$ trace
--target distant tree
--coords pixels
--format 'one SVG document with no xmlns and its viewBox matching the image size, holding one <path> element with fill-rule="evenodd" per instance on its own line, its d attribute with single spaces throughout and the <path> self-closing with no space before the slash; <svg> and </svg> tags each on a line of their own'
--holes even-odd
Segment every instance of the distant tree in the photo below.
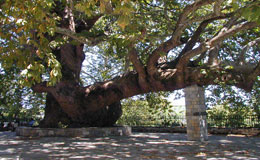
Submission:
<svg viewBox="0 0 260 160">
<path fill-rule="evenodd" d="M 179 114 L 174 111 L 173 112 L 173 107 L 167 99 L 164 98 L 169 94 L 164 92 L 160 92 L 158 93 L 150 93 L 145 95 L 127 99 L 122 101 L 123 113 L 122 117 L 119 119 L 117 123 L 121 125 L 142 126 L 165 126 L 180 125 L 181 123 L 181 118 Z"/>
<path fill-rule="evenodd" d="M 120 100 L 136 95 L 153 92 L 178 90 L 194 84 L 202 86 L 223 84 L 236 86 L 250 92 L 255 83 L 259 83 L 260 66 L 259 39 L 260 8 L 259 1 L 241 0 L 192 0 L 188 1 L 168 0 L 72 0 L 6 0 L 0 2 L 1 7 L 0 18 L 0 46 L 0 59 L 2 67 L 7 68 L 13 65 L 22 69 L 23 84 L 31 87 L 36 92 L 47 93 L 45 112 L 45 117 L 41 124 L 42 127 L 57 127 L 61 123 L 71 126 L 112 126 L 122 114 Z M 85 58 L 85 48 L 93 47 L 93 53 L 102 51 L 106 58 L 122 61 L 123 69 L 110 65 L 111 69 L 115 74 L 101 73 L 110 80 L 107 80 L 84 86 L 80 77 L 82 65 Z"/>
<path fill-rule="evenodd" d="M 123 112 L 123 114 L 117 122 L 117 124 L 122 125 L 141 126 L 151 125 L 154 121 L 153 116 L 150 114 L 149 110 L 149 106 L 147 105 L 147 101 L 142 100 L 138 99 L 127 99 L 122 102 Z"/>
<path fill-rule="evenodd" d="M 207 95 L 207 101 L 209 109 L 212 107 L 220 105 L 224 105 L 234 109 L 241 110 L 245 110 L 242 108 L 251 108 L 253 113 L 251 113 L 257 115 L 260 119 L 260 89 L 259 85 L 260 83 L 255 83 L 255 84 L 251 92 L 246 92 L 243 90 L 235 87 L 229 86 L 221 86 L 223 87 L 217 86 L 211 86 L 207 88 L 207 89 L 211 91 L 209 95 Z"/>
<path fill-rule="evenodd" d="M 256 115 L 253 109 L 247 106 L 232 107 L 227 103 L 226 103 L 222 105 L 218 105 L 211 108 L 207 111 L 208 115 L 208 118 L 210 126 L 225 127 L 256 127 L 260 125 L 259 120 Z"/>
<path fill-rule="evenodd" d="M 0 76 L 0 82 L 1 80 L 0 87 L 0 120 L 5 121 L 24 120 L 28 120 L 31 118 L 35 118 L 41 113 L 39 112 L 43 112 L 43 108 L 45 103 L 44 100 L 44 95 L 42 94 L 37 93 L 33 93 L 31 89 L 27 87 L 23 88 L 21 86 L 18 81 L 19 81 L 18 75 L 19 71 L 16 67 L 12 67 L 11 68 L 7 70 L 1 69 Z"/>
</svg>

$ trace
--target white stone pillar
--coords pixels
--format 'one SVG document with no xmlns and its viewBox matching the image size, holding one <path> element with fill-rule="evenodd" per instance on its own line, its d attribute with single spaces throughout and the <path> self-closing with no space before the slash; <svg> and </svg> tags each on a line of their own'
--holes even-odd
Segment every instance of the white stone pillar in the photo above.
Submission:
<svg viewBox="0 0 260 160">
<path fill-rule="evenodd" d="M 188 140 L 201 141 L 209 140 L 208 139 L 207 123 L 206 116 L 205 96 L 204 88 L 194 85 L 188 87 L 184 89 L 185 96 L 186 110 L 187 130 L 187 132 Z"/>
</svg>

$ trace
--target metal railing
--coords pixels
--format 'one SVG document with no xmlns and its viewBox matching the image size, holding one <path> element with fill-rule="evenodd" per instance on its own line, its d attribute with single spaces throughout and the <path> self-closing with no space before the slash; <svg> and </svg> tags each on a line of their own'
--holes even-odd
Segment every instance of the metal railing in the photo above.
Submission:
<svg viewBox="0 0 260 160">
<path fill-rule="evenodd" d="M 207 120 L 208 122 L 208 126 L 213 127 L 231 128 L 252 128 L 250 127 L 256 128 L 260 128 L 260 117 L 259 117 L 256 115 L 250 115 L 244 116 L 239 115 L 235 116 L 214 116 L 210 117 L 210 115 Z"/>
<path fill-rule="evenodd" d="M 248 115 L 248 116 L 241 117 L 243 116 L 228 116 L 230 117 L 222 116 L 207 116 L 208 127 L 230 128 L 260 128 L 260 117 L 259 117 L 255 115 Z M 138 126 L 151 127 L 167 127 L 182 126 L 186 126 L 186 120 L 185 116 L 181 117 L 180 115 L 179 117 L 175 117 L 169 120 L 170 119 L 150 120 L 152 119 L 148 120 L 142 119 L 143 120 L 138 119 L 134 120 L 133 118 L 131 121 L 131 123 L 125 124 L 124 125 Z"/>
</svg>

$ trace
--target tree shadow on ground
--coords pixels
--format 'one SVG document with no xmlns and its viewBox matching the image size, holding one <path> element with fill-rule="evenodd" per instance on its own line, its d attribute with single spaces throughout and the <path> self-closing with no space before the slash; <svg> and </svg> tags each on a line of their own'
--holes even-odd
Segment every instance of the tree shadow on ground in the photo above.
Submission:
<svg viewBox="0 0 260 160">
<path fill-rule="evenodd" d="M 72 138 L 56 137 L 32 138 L 16 137 L 12 132 L 0 132 L 0 158 L 43 159 L 212 159 L 216 158 L 237 159 L 246 159 L 257 160 L 260 155 L 260 137 L 246 137 L 230 135 L 232 136 L 209 136 L 209 141 L 203 142 L 187 141 L 186 134 L 162 133 L 135 133 L 131 136 L 127 137 L 113 137 L 91 138 Z"/>
</svg>

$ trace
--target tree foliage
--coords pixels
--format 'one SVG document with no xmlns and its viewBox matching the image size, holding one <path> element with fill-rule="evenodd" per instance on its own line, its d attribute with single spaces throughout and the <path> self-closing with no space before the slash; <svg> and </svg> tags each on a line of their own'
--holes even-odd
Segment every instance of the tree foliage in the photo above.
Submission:
<svg viewBox="0 0 260 160">
<path fill-rule="evenodd" d="M 255 111 L 251 108 L 247 106 L 242 106 L 244 107 L 238 106 L 234 107 L 231 106 L 227 103 L 226 103 L 222 105 L 217 105 L 211 108 L 207 111 L 208 115 L 209 125 L 213 127 L 258 127 L 259 125 L 259 117 L 257 116 Z"/>
<path fill-rule="evenodd" d="M 56 48 L 65 43 L 69 42 L 68 37 L 74 38 L 75 43 L 84 41 L 85 44 L 97 43 L 104 37 L 99 37 L 100 34 L 108 34 L 104 40 L 108 42 L 107 54 L 115 54 L 121 58 L 126 55 L 129 44 L 136 44 L 136 48 L 140 51 L 140 56 L 142 61 L 147 61 L 148 57 L 147 52 L 150 52 L 156 48 L 172 34 L 177 29 L 176 24 L 180 21 L 185 19 L 184 28 L 178 28 L 184 31 L 182 38 L 189 38 L 202 20 L 208 20 L 212 21 L 216 19 L 215 23 L 211 23 L 207 26 L 206 31 L 200 39 L 208 40 L 221 31 L 221 27 L 225 23 L 224 19 L 231 17 L 237 18 L 241 16 L 248 20 L 260 23 L 260 19 L 259 15 L 260 11 L 259 2 L 246 0 L 218 1 L 186 1 L 182 2 L 176 1 L 167 1 L 163 0 L 157 1 L 141 0 L 137 1 L 125 0 L 106 0 L 74 1 L 76 2 L 61 0 L 57 1 L 49 0 L 33 1 L 29 0 L 23 1 L 16 1 L 8 0 L 1 2 L 1 61 L 3 67 L 7 67 L 15 62 L 17 66 L 23 68 L 24 84 L 27 85 L 35 84 L 47 79 L 50 85 L 54 85 L 61 77 L 60 65 L 52 53 L 52 48 Z M 68 10 L 68 12 L 72 12 L 74 20 L 79 20 L 91 17 L 100 16 L 101 18 L 96 22 L 94 27 L 89 31 L 84 30 L 79 33 L 60 28 L 59 24 L 64 17 L 59 16 L 56 10 L 59 4 Z M 250 32 L 255 32 L 255 35 L 245 37 L 247 34 L 237 35 L 235 39 L 228 40 L 222 45 L 235 45 L 236 38 L 238 39 L 243 37 L 242 42 L 233 47 L 239 48 L 258 37 L 259 27 Z M 52 36 L 56 33 L 60 33 L 67 36 L 56 36 L 50 40 L 50 36 Z M 223 52 L 223 58 L 233 56 Z M 163 50 L 160 54 L 166 55 Z"/>
<path fill-rule="evenodd" d="M 5 70 L 1 69 L 0 78 L 1 83 L 0 86 L 0 121 L 7 121 L 22 120 L 27 121 L 32 118 L 36 119 L 40 119 L 43 117 L 39 117 L 43 112 L 43 108 L 45 103 L 44 98 L 44 94 L 39 94 L 33 93 L 31 89 L 29 88 L 24 88 L 19 84 L 19 80 L 17 77 L 19 73 L 19 71 L 14 65 L 13 67 L 7 70 Z"/>
<path fill-rule="evenodd" d="M 225 86 L 220 87 L 216 86 L 211 86 L 207 88 L 211 91 L 209 95 L 207 95 L 207 103 L 209 107 L 210 108 L 215 106 L 219 106 L 224 105 L 226 108 L 229 107 L 232 109 L 237 110 L 245 108 L 251 108 L 253 113 L 259 117 L 260 117 L 260 97 L 259 92 L 260 94 L 259 87 L 259 83 L 256 83 L 253 89 L 250 93 L 245 92 L 241 89 L 235 87 Z"/>
</svg>

